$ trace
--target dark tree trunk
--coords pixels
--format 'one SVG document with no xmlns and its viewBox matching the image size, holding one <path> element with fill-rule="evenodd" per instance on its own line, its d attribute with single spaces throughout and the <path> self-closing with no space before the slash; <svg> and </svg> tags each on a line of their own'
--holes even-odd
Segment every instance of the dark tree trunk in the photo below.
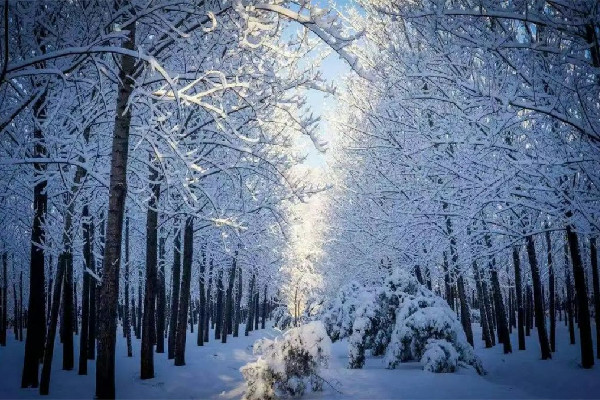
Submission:
<svg viewBox="0 0 600 400">
<path fill-rule="evenodd" d="M 267 285 L 265 285 L 264 292 L 262 308 L 261 313 L 261 329 L 265 329 L 266 320 L 267 304 Z"/>
<path fill-rule="evenodd" d="M 117 326 L 116 319 L 119 289 L 119 266 L 121 258 L 121 244 L 125 203 L 127 191 L 127 165 L 129 136 L 131 121 L 131 106 L 129 102 L 134 86 L 133 76 L 136 68 L 135 58 L 130 55 L 122 55 L 119 76 L 119 82 L 112 142 L 109 190 L 109 198 L 102 278 L 102 282 L 100 288 L 98 310 L 98 355 L 96 365 L 96 395 L 98 399 L 115 398 L 115 366 L 116 332 Z M 129 29 L 128 37 L 124 44 L 124 48 L 128 50 L 135 50 L 135 23 L 123 28 Z"/>
<path fill-rule="evenodd" d="M 180 230 L 176 223 L 174 239 L 174 258 L 172 272 L 171 306 L 171 310 L 169 327 L 168 350 L 168 359 L 172 359 L 175 357 L 176 337 L 179 310 L 179 306 L 181 263 L 181 244 L 180 240 L 181 234 Z"/>
<path fill-rule="evenodd" d="M 221 339 L 222 328 L 223 322 L 223 271 L 219 269 L 216 288 L 217 290 L 216 297 L 217 295 L 216 302 L 216 306 L 215 329 L 215 340 Z"/>
<path fill-rule="evenodd" d="M 525 319 L 523 301 L 523 292 L 522 285 L 521 268 L 519 251 L 519 247 L 515 246 L 514 245 L 512 253 L 515 277 L 516 296 L 517 318 L 518 340 L 518 346 L 519 350 L 526 350 L 525 341 L 525 330 L 524 332 Z"/>
<path fill-rule="evenodd" d="M 64 252 L 63 262 L 65 263 L 64 268 L 63 296 L 62 313 L 61 323 L 63 324 L 63 363 L 62 370 L 72 370 L 74 366 L 74 352 L 73 329 L 73 257 L 72 252 L 69 250 Z"/>
<path fill-rule="evenodd" d="M 242 271 L 240 267 L 237 274 L 237 285 L 235 301 L 235 307 L 233 327 L 233 337 L 239 337 L 239 325 L 241 321 L 241 310 L 242 288 Z"/>
<path fill-rule="evenodd" d="M 82 226 L 84 243 L 83 246 L 83 256 L 84 260 L 83 267 L 82 304 L 82 312 L 79 356 L 79 364 L 78 375 L 87 375 L 87 355 L 89 324 L 89 296 L 90 278 L 89 274 L 86 270 L 94 261 L 91 248 L 91 228 L 89 210 L 88 205 L 84 205 L 82 213 Z"/>
<path fill-rule="evenodd" d="M 461 322 L 467 338 L 468 343 L 473 347 L 474 343 L 471 322 L 471 314 L 465 289 L 464 281 L 461 274 L 458 274 L 456 283 L 457 285 L 458 298 L 460 305 L 460 314 Z M 456 246 L 456 239 L 453 231 L 451 219 L 446 216 L 446 223 L 447 233 L 450 239 L 451 269 L 455 274 L 458 261 L 458 254 Z M 444 209 L 448 206 L 444 203 Z"/>
<path fill-rule="evenodd" d="M 206 299 L 204 283 L 205 278 L 206 262 L 206 244 L 203 244 L 201 251 L 201 261 L 199 279 L 199 312 L 198 321 L 197 344 L 199 346 L 204 346 L 204 339 L 205 319 L 207 318 L 206 307 Z"/>
<path fill-rule="evenodd" d="M 527 235 L 526 237 L 528 257 L 531 269 L 531 275 L 533 284 L 535 316 L 541 352 L 542 360 L 551 359 L 551 350 L 549 345 L 545 323 L 543 304 L 543 299 L 540 274 L 536 256 L 534 239 L 532 235 Z"/>
<path fill-rule="evenodd" d="M 526 290 L 525 294 L 526 298 L 525 301 L 526 305 L 525 310 L 526 310 L 525 323 L 525 334 L 526 336 L 530 336 L 531 324 L 530 322 L 532 318 L 532 313 L 531 288 L 529 284 L 526 285 Z"/>
<path fill-rule="evenodd" d="M 183 259 L 179 307 L 179 314 L 177 320 L 177 331 L 175 351 L 175 365 L 180 366 L 185 365 L 185 357 L 186 335 L 187 322 L 188 304 L 190 300 L 191 271 L 193 252 L 193 218 L 189 216 L 186 221 L 184 233 L 184 244 Z"/>
<path fill-rule="evenodd" d="M 509 335 L 506 316 L 505 309 L 499 282 L 497 270 L 495 266 L 495 262 L 492 262 L 492 268 L 491 273 L 492 283 L 494 290 L 494 299 L 496 312 L 496 316 L 498 323 L 498 331 L 500 332 L 499 336 L 503 339 L 502 340 L 504 354 L 512 353 L 512 348 Z"/>
<path fill-rule="evenodd" d="M 584 368 L 591 368 L 594 364 L 594 354 L 590 322 L 590 318 L 588 306 L 587 289 L 585 279 L 585 273 L 580 252 L 578 240 L 578 236 L 571 225 L 567 225 L 567 235 L 570 251 L 576 292 L 580 338 L 581 354 L 581 366 Z"/>
<path fill-rule="evenodd" d="M 166 291 L 165 286 L 165 238 L 160 238 L 159 243 L 159 269 L 157 279 L 157 296 L 156 327 L 156 353 L 164 353 L 165 322 Z"/>
<path fill-rule="evenodd" d="M 51 310 L 51 317 L 47 337 L 44 355 L 40 386 L 40 395 L 49 395 L 49 387 L 54 347 L 61 299 L 61 294 L 64 278 L 64 270 L 65 262 L 63 259 L 65 254 L 60 254 L 55 280 L 54 281 L 53 298 Z"/>
<path fill-rule="evenodd" d="M 488 320 L 488 313 L 486 307 L 486 295 L 484 291 L 480 272 L 477 264 L 475 260 L 473 260 L 472 265 L 475 276 L 476 283 L 479 300 L 478 302 L 479 304 L 481 323 L 482 329 L 482 339 L 484 340 L 486 349 L 493 346 L 493 333 L 490 328 L 490 324 Z"/>
<path fill-rule="evenodd" d="M 138 268 L 138 291 L 137 316 L 137 322 L 136 326 L 137 328 L 136 333 L 136 337 L 137 339 L 141 339 L 142 322 L 142 289 L 143 281 L 142 270 Z"/>
<path fill-rule="evenodd" d="M 191 298 L 190 297 L 189 308 L 189 316 L 190 332 L 193 333 L 194 333 L 194 315 L 193 302 Z"/>
<path fill-rule="evenodd" d="M 33 200 L 34 215 L 31 232 L 29 290 L 27 332 L 24 361 L 21 384 L 21 388 L 38 387 L 39 364 L 44 352 L 45 330 L 41 327 L 46 327 L 44 286 L 45 282 L 45 267 L 44 250 L 37 244 L 43 244 L 45 240 L 44 222 L 47 208 L 47 196 L 46 192 L 47 180 L 38 180 L 34 187 Z M 34 150 L 34 157 L 45 157 L 46 151 L 44 144 L 44 135 L 41 129 L 42 122 L 46 119 L 45 93 L 33 104 L 33 114 L 40 123 L 35 125 L 34 132 L 35 145 Z M 35 176 L 39 177 L 44 175 L 46 168 L 45 163 L 34 163 Z M 20 336 L 22 341 L 22 331 Z"/>
<path fill-rule="evenodd" d="M 254 309 L 253 313 L 254 319 L 254 330 L 258 330 L 259 328 L 259 301 L 259 294 L 258 285 L 257 283 L 257 288 L 255 296 L 254 305 Z"/>
<path fill-rule="evenodd" d="M 204 341 L 206 344 L 209 340 L 209 326 L 210 328 L 209 320 L 211 319 L 212 307 L 212 280 L 213 264 L 213 260 L 211 259 L 209 264 L 208 279 L 208 283 L 206 293 L 206 314 L 204 324 Z"/>
<path fill-rule="evenodd" d="M 594 295 L 594 311 L 596 330 L 596 338 L 597 358 L 600 359 L 600 286 L 598 268 L 597 246 L 595 237 L 590 237 L 590 252 L 592 275 Z"/>
<path fill-rule="evenodd" d="M 151 193 L 147 208 L 146 235 L 146 272 L 142 329 L 141 358 L 141 379 L 149 379 L 154 378 L 154 344 L 156 340 L 156 328 L 155 319 L 157 268 L 158 213 L 157 209 L 160 193 L 160 187 L 158 173 L 157 169 L 151 165 L 149 178 Z M 150 163 L 153 162 L 151 157 Z"/>
<path fill-rule="evenodd" d="M 551 239 L 550 232 L 546 231 L 547 254 L 548 276 L 549 281 L 548 286 L 549 307 L 550 327 L 550 347 L 552 352 L 555 352 L 556 344 L 556 326 L 555 287 L 555 278 L 553 264 Z"/>
<path fill-rule="evenodd" d="M 127 346 L 127 356 L 132 358 L 131 322 L 131 312 L 134 310 L 133 303 L 130 311 L 130 240 L 129 217 L 126 218 L 125 237 L 125 272 L 124 309 L 124 320 L 123 324 Z"/>
<path fill-rule="evenodd" d="M 232 264 L 228 280 L 228 285 L 226 293 L 224 312 L 223 324 L 222 331 L 222 343 L 226 343 L 227 337 L 229 333 L 230 327 L 234 326 L 232 325 L 233 312 L 233 291 L 235 279 L 236 263 L 236 257 L 233 257 Z"/>
<path fill-rule="evenodd" d="M 0 325 L 1 326 L 0 337 L 0 344 L 6 347 L 8 318 L 7 312 L 8 306 L 7 298 L 8 286 L 7 263 L 8 255 L 5 251 L 2 256 L 3 274 L 3 281 L 2 292 L 0 301 L 1 301 L 3 306 L 0 318 L 2 322 Z"/>
<path fill-rule="evenodd" d="M 253 311 L 254 289 L 255 281 L 256 279 L 254 273 L 251 278 L 249 289 L 248 297 L 247 312 L 247 322 L 245 328 L 245 336 L 248 336 L 250 331 L 252 330 L 253 316 Z"/>
<path fill-rule="evenodd" d="M 449 269 L 447 253 L 443 251 L 443 263 L 444 279 L 446 299 L 450 307 L 454 310 L 454 300 L 451 282 L 451 278 Z"/>
<path fill-rule="evenodd" d="M 95 279 L 90 276 L 89 283 L 89 313 L 88 317 L 89 321 L 88 328 L 87 359 L 90 360 L 95 360 L 96 340 L 96 319 L 97 315 L 96 298 L 97 294 L 96 289 L 97 283 Z M 90 224 L 90 249 L 92 257 L 92 263 L 88 267 L 92 273 L 96 273 L 96 261 L 94 255 L 94 246 L 95 226 L 93 217 L 91 217 Z M 103 223 L 100 224 L 102 237 L 103 237 L 104 227 Z"/>
<path fill-rule="evenodd" d="M 16 282 L 13 282 L 13 289 L 14 307 L 13 312 L 14 316 L 13 321 L 13 331 L 15 338 L 15 340 L 19 340 L 19 307 L 17 295 L 17 289 Z"/>
</svg>

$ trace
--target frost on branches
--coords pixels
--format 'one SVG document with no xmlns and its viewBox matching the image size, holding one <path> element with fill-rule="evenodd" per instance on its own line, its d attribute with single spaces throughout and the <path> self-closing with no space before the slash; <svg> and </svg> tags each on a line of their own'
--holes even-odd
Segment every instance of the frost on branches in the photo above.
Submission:
<svg viewBox="0 0 600 400">
<path fill-rule="evenodd" d="M 283 396 L 301 396 L 309 386 L 313 392 L 322 390 L 323 379 L 319 375 L 320 366 L 326 366 L 330 356 L 330 348 L 331 342 L 322 323 L 315 321 L 289 330 L 280 338 L 274 340 L 264 339 L 258 340 L 254 346 L 254 353 L 259 355 L 259 359 L 242 367 L 241 372 L 247 384 L 248 388 L 244 396 L 245 400 L 265 400 L 276 399 Z"/>
<path fill-rule="evenodd" d="M 322 315 L 330 332 L 341 337 L 349 335 L 349 368 L 363 368 L 367 349 L 373 355 L 384 355 L 388 368 L 394 369 L 401 362 L 420 361 L 428 372 L 455 372 L 459 366 L 472 366 L 480 375 L 485 373 L 481 363 L 468 343 L 462 326 L 454 313 L 443 299 L 418 283 L 411 274 L 396 269 L 388 278 L 384 287 L 375 294 L 366 288 L 355 285 L 352 291 L 343 288 L 337 298 L 343 302 L 334 302 L 335 307 Z M 332 323 L 331 315 L 340 315 L 339 319 Z M 346 328 L 350 322 L 352 327 L 349 332 Z M 370 297 L 372 301 L 364 301 Z"/>
</svg>

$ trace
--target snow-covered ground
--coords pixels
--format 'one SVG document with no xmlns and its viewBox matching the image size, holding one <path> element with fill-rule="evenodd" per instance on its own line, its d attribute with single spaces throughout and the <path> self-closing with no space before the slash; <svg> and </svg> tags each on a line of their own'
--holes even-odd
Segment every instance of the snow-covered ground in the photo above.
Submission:
<svg viewBox="0 0 600 400">
<path fill-rule="evenodd" d="M 541 361 L 535 329 L 527 340 L 527 351 L 516 351 L 516 330 L 512 334 L 513 354 L 503 355 L 501 345 L 485 350 L 481 341 L 477 343 L 476 350 L 488 372 L 487 376 L 479 376 L 472 370 L 463 369 L 453 374 L 435 374 L 422 371 L 419 363 L 405 363 L 395 370 L 385 369 L 382 358 L 369 358 L 363 370 L 347 370 L 347 342 L 334 343 L 329 369 L 323 371 L 323 376 L 336 390 L 326 384 L 322 393 L 307 393 L 306 398 L 327 399 L 333 398 L 340 399 L 441 398 L 600 398 L 600 362 L 591 371 L 579 368 L 579 345 L 568 345 L 568 330 L 560 323 L 557 330 L 557 351 L 549 361 Z M 175 367 L 162 353 L 155 356 L 156 379 L 144 381 L 139 379 L 139 341 L 134 341 L 134 358 L 126 358 L 125 340 L 119 335 L 117 350 L 117 397 L 122 398 L 186 398 L 203 399 L 220 398 L 231 399 L 240 398 L 245 388 L 239 368 L 254 358 L 251 349 L 253 341 L 262 337 L 275 337 L 278 333 L 274 329 L 254 331 L 249 337 L 229 338 L 227 345 L 213 340 L 203 347 L 195 346 L 195 335 L 188 334 L 187 366 Z M 36 389 L 19 389 L 24 343 L 15 343 L 10 335 L 8 347 L 0 349 L 0 398 L 35 398 L 39 396 Z M 76 371 L 61 371 L 61 348 L 57 346 L 51 386 L 51 398 L 92 398 L 94 393 L 94 363 L 89 362 L 89 376 L 78 376 Z M 474 325 L 476 337 L 480 337 L 479 325 Z"/>
</svg>

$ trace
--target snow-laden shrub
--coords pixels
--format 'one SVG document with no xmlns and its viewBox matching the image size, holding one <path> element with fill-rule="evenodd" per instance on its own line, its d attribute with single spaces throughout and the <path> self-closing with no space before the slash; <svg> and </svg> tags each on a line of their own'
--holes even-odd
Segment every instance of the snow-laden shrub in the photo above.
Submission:
<svg viewBox="0 0 600 400">
<path fill-rule="evenodd" d="M 438 355 L 434 364 L 427 366 L 431 372 L 450 372 L 456 370 L 456 366 L 460 362 L 465 365 L 472 365 L 479 373 L 483 373 L 483 368 L 466 340 L 466 336 L 459 320 L 444 300 L 421 285 L 410 293 L 403 293 L 399 298 L 399 304 L 396 314 L 396 321 L 386 353 L 386 361 L 389 368 L 394 368 L 401 362 L 422 360 L 429 345 L 430 355 L 437 351 Z M 447 366 L 438 366 L 441 361 L 440 351 L 446 355 Z"/>
<path fill-rule="evenodd" d="M 250 400 L 270 400 L 285 396 L 301 396 L 309 386 L 313 392 L 322 390 L 323 379 L 319 375 L 320 366 L 326 366 L 329 359 L 331 342 L 321 322 L 316 321 L 289 330 L 281 337 L 274 340 L 266 339 L 258 340 L 254 345 L 254 353 L 259 355 L 259 359 L 255 362 L 249 363 L 240 369 L 248 387 L 243 399 Z"/>
<path fill-rule="evenodd" d="M 280 305 L 273 310 L 271 314 L 271 318 L 273 321 L 273 326 L 281 330 L 285 330 L 293 325 L 293 318 L 289 311 L 288 307 L 284 305 Z"/>
<path fill-rule="evenodd" d="M 351 335 L 353 331 L 353 324 L 356 318 L 355 314 L 357 309 L 367 302 L 373 302 L 372 294 L 366 291 L 364 287 L 355 282 L 352 282 L 341 287 L 336 296 L 327 306 L 325 311 L 321 314 L 320 318 L 323 322 L 327 331 L 333 342 L 347 337 Z"/>
<path fill-rule="evenodd" d="M 481 374 L 485 373 L 481 364 L 468 343 L 460 321 L 444 300 L 420 284 L 409 273 L 396 269 L 388 278 L 383 288 L 374 296 L 372 301 L 365 303 L 355 309 L 352 333 L 349 340 L 349 368 L 362 368 L 367 350 L 371 351 L 374 356 L 384 354 L 388 368 L 394 368 L 401 362 L 412 361 L 423 361 L 427 370 L 434 372 L 445 372 L 454 371 L 458 365 L 471 365 Z"/>
<path fill-rule="evenodd" d="M 429 339 L 425 347 L 425 350 L 421 358 L 421 362 L 425 371 L 438 373 L 455 372 L 458 366 L 459 356 L 453 345 L 445 340 Z"/>
</svg>

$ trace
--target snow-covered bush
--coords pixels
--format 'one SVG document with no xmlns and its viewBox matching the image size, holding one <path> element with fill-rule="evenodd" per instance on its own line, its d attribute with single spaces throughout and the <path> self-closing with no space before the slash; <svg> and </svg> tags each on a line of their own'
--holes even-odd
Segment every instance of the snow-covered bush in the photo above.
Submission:
<svg viewBox="0 0 600 400">
<path fill-rule="evenodd" d="M 301 396 L 309 386 L 314 391 L 322 390 L 323 379 L 319 375 L 319 367 L 327 365 L 330 355 L 330 348 L 331 342 L 322 323 L 316 321 L 288 330 L 283 336 L 274 340 L 266 339 L 258 340 L 254 346 L 254 353 L 259 355 L 259 359 L 255 362 L 249 363 L 240 369 L 248 387 L 243 399 L 250 400 L 269 400 L 276 399 L 282 396 Z"/>
<path fill-rule="evenodd" d="M 285 330 L 293 325 L 293 318 L 289 311 L 288 307 L 284 305 L 280 305 L 273 310 L 271 314 L 271 318 L 273 321 L 273 326 L 281 330 Z"/>
<path fill-rule="evenodd" d="M 328 304 L 325 310 L 320 317 L 324 324 L 328 334 L 333 342 L 347 337 L 351 335 L 353 331 L 353 324 L 356 318 L 355 314 L 357 309 L 366 303 L 373 302 L 373 294 L 365 290 L 366 289 L 355 281 L 341 287 L 337 295 L 330 304 Z"/>
<path fill-rule="evenodd" d="M 425 371 L 438 373 L 445 372 L 455 372 L 458 366 L 459 356 L 452 344 L 445 340 L 429 339 L 425 347 L 425 350 L 421 358 L 421 362 Z"/>
<path fill-rule="evenodd" d="M 401 362 L 412 361 L 422 361 L 426 370 L 433 372 L 452 372 L 460 365 L 469 365 L 474 367 L 478 373 L 483 374 L 484 369 L 468 343 L 460 322 L 444 300 L 417 282 L 412 275 L 400 270 L 395 270 L 371 302 L 364 303 L 355 310 L 352 331 L 349 341 L 349 368 L 363 368 L 366 350 L 370 350 L 374 356 L 384 354 L 388 368 L 394 368 Z"/>
</svg>

